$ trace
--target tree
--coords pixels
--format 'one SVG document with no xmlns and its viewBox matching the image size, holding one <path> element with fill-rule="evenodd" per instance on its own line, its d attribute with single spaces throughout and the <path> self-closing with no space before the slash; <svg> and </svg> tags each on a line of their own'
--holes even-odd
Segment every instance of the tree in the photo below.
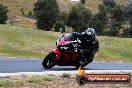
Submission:
<svg viewBox="0 0 132 88">
<path fill-rule="evenodd" d="M 130 29 L 129 32 L 131 38 L 132 36 L 132 16 L 130 19 L 129 25 L 130 23 Z"/>
<path fill-rule="evenodd" d="M 120 34 L 121 29 L 123 32 L 123 28 L 122 27 L 124 26 L 122 26 L 124 23 L 124 19 L 125 21 L 124 17 L 124 13 L 123 6 L 116 4 L 115 0 L 103 0 L 103 4 L 106 6 L 107 14 L 106 12 L 107 16 L 106 14 L 108 22 L 107 21 L 107 26 L 106 30 L 107 28 L 106 32 L 108 35 L 115 36 L 119 36 Z"/>
<path fill-rule="evenodd" d="M 54 28 L 55 30 L 53 31 L 59 32 L 61 27 L 65 33 L 65 26 L 64 21 L 57 21 L 55 24 Z"/>
<path fill-rule="evenodd" d="M 124 20 L 123 7 L 121 5 L 117 5 L 113 8 L 112 13 L 112 23 L 111 30 L 110 31 L 112 36 L 118 36 L 119 32 L 122 28 L 122 23 L 123 25 L 125 18 Z"/>
<path fill-rule="evenodd" d="M 129 22 L 130 28 L 129 33 L 131 38 L 132 36 L 132 3 L 128 4 L 125 8 L 124 13 L 125 16 L 127 21 Z"/>
<path fill-rule="evenodd" d="M 29 11 L 27 15 L 28 18 L 34 18 L 34 16 L 32 12 L 33 11 Z"/>
<path fill-rule="evenodd" d="M 85 0 L 81 0 L 81 3 L 85 5 Z"/>
<path fill-rule="evenodd" d="M 22 16 L 26 17 L 26 15 L 23 8 L 20 9 Z"/>
<path fill-rule="evenodd" d="M 116 5 L 113 9 L 112 14 L 112 18 L 117 20 L 118 21 L 124 21 L 124 16 L 123 11 L 124 13 L 123 6 L 119 5 Z"/>
<path fill-rule="evenodd" d="M 131 37 L 130 34 L 130 28 L 125 28 L 123 31 L 123 32 L 121 36 L 122 37 Z"/>
<path fill-rule="evenodd" d="M 58 19 L 56 20 L 59 21 L 64 21 L 65 22 L 67 18 L 68 14 L 65 12 L 61 12 L 59 15 Z"/>
<path fill-rule="evenodd" d="M 2 5 L 1 3 L 0 5 L 0 24 L 6 24 L 5 20 L 6 22 L 8 18 L 7 14 L 8 12 L 8 11 L 7 7 Z"/>
<path fill-rule="evenodd" d="M 124 10 L 124 16 L 127 18 L 125 19 L 129 21 L 132 16 L 132 3 L 131 3 L 127 5 L 126 6 Z"/>
<path fill-rule="evenodd" d="M 38 28 L 44 30 L 50 30 L 54 25 L 58 17 L 59 13 L 59 9 L 58 4 L 56 0 L 39 0 L 35 3 L 34 7 L 35 6 L 33 9 L 35 17 L 36 17 L 37 21 L 36 23 Z"/>
<path fill-rule="evenodd" d="M 91 16 L 92 15 L 90 10 L 86 9 L 84 5 L 80 4 L 75 4 L 71 9 L 66 21 L 66 25 L 69 27 L 73 28 L 75 32 L 76 31 L 81 32 L 85 30 L 86 30 L 87 26 L 88 28 L 88 23 Z"/>
<path fill-rule="evenodd" d="M 93 27 L 96 31 L 98 35 L 104 35 L 105 29 L 108 22 L 107 13 L 107 9 L 105 5 L 101 4 L 99 6 L 99 10 L 97 14 L 96 13 L 93 19 L 93 21 L 91 27 Z"/>
<path fill-rule="evenodd" d="M 113 6 L 114 8 L 116 4 L 115 0 L 103 0 L 103 4 L 109 9 L 113 8 Z"/>
</svg>

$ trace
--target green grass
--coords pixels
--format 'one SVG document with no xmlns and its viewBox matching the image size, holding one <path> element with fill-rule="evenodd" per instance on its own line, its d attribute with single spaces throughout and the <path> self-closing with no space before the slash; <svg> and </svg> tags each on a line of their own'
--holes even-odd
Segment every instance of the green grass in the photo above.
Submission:
<svg viewBox="0 0 132 88">
<path fill-rule="evenodd" d="M 52 81 L 53 79 L 53 77 L 49 76 L 37 77 L 32 77 L 34 76 L 27 78 L 27 81 L 30 83 L 37 83 L 35 84 L 43 82 L 44 81 Z"/>
<path fill-rule="evenodd" d="M 60 33 L 56 32 L 45 31 L 28 28 L 23 28 L 14 26 L 6 25 L 0 25 L 0 56 L 7 56 L 20 57 L 37 58 L 42 58 L 55 48 L 56 48 L 55 43 L 57 39 L 58 36 L 61 35 Z M 130 38 L 120 38 L 114 37 L 98 36 L 97 38 L 99 39 L 100 47 L 99 53 L 96 55 L 101 54 L 101 56 L 97 57 L 101 60 L 105 60 L 105 57 L 112 58 L 116 58 L 124 60 L 131 60 L 132 62 L 132 39 Z"/>
<path fill-rule="evenodd" d="M 55 45 L 56 37 L 55 37 L 46 33 L 49 33 L 47 32 L 36 30 L 23 28 L 12 26 L 14 27 L 12 27 L 8 25 L 0 25 L 0 55 L 3 56 L 9 56 L 26 57 L 36 57 L 43 58 L 43 56 L 53 49 L 53 45 Z"/>
<path fill-rule="evenodd" d="M 99 37 L 100 45 L 101 49 L 100 47 L 100 53 L 106 56 L 108 56 L 114 58 L 121 58 L 128 59 L 132 59 L 132 39 L 130 38 L 124 38 L 110 37 Z"/>
<path fill-rule="evenodd" d="M 43 87 L 43 82 L 48 81 L 54 81 L 55 77 L 54 76 L 50 76 L 46 75 L 47 76 L 28 76 L 21 78 L 15 78 L 17 77 L 13 78 L 14 77 L 10 78 L 4 78 L 0 79 L 0 88 L 22 88 L 26 86 L 30 86 L 33 87 L 33 85 L 41 85 L 41 83 Z M 39 88 L 41 87 L 36 87 Z"/>
<path fill-rule="evenodd" d="M 71 74 L 67 73 L 63 73 L 62 76 L 63 77 L 70 77 Z"/>
<path fill-rule="evenodd" d="M 7 88 L 12 86 L 13 84 L 13 82 L 9 80 L 0 80 L 0 88 L 2 87 L 6 87 Z"/>
</svg>

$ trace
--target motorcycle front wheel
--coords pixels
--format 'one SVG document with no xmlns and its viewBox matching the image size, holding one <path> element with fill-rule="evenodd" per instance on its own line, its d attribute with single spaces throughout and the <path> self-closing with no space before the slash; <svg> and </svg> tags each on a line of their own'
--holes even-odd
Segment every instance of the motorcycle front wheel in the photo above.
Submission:
<svg viewBox="0 0 132 88">
<path fill-rule="evenodd" d="M 55 59 L 56 55 L 54 52 L 50 52 L 44 59 L 42 63 L 43 67 L 46 69 L 50 69 L 54 66 L 56 65 Z"/>
</svg>

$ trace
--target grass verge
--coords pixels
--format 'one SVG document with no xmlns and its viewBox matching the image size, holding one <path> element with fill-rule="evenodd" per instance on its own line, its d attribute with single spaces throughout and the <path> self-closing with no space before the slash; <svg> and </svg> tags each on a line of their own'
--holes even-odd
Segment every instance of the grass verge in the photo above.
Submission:
<svg viewBox="0 0 132 88">
<path fill-rule="evenodd" d="M 30 83 L 37 83 L 35 84 L 40 83 L 44 81 L 52 81 L 53 79 L 53 77 L 49 76 L 36 77 L 32 76 L 32 77 L 27 78 L 27 81 Z"/>
<path fill-rule="evenodd" d="M 0 87 L 9 87 L 13 85 L 13 82 L 10 80 L 0 80 Z"/>
<path fill-rule="evenodd" d="M 49 34 L 47 33 L 49 32 L 39 31 L 41 30 L 36 30 L 29 28 L 23 28 L 14 26 L 6 25 L 0 25 L 0 55 L 3 56 L 8 56 L 23 57 L 27 57 L 31 58 L 32 57 L 36 57 L 41 58 L 45 56 L 45 54 L 46 54 L 53 49 L 54 44 L 55 46 L 56 37 Z"/>
<path fill-rule="evenodd" d="M 94 85 L 90 83 L 82 85 L 78 85 L 78 83 L 76 81 L 76 75 L 72 75 L 70 78 L 59 76 L 52 76 L 52 80 L 53 79 L 52 81 L 47 74 L 44 78 L 44 76 L 34 76 L 30 77 L 26 76 L 22 77 L 16 76 L 18 77 L 14 77 L 2 79 L 0 81 L 1 86 L 0 84 L 0 87 L 3 88 L 70 88 L 68 87 L 75 88 L 90 88 L 88 87 L 93 88 L 103 88 L 101 87 L 106 88 L 131 88 L 132 86 L 132 82 L 126 84 L 122 83 L 118 84 L 114 83 L 115 84 L 111 83 L 113 84 L 110 83 L 110 84 L 105 83 L 107 84 L 102 83 L 98 84 L 95 83 Z"/>
<path fill-rule="evenodd" d="M 115 58 L 116 60 L 116 58 L 125 59 L 132 60 L 132 48 L 131 43 L 132 45 L 132 39 L 130 38 L 124 38 L 110 37 L 103 37 L 99 36 L 98 38 L 100 43 L 100 49 L 99 53 L 103 55 L 111 58 Z"/>
<path fill-rule="evenodd" d="M 62 76 L 63 77 L 70 77 L 71 74 L 67 73 L 63 73 Z"/>
<path fill-rule="evenodd" d="M 37 30 L 30 28 L 23 28 L 14 26 L 6 25 L 0 25 L 0 55 L 3 56 L 23 57 L 34 58 L 42 58 L 55 48 L 56 48 L 55 43 L 57 39 L 61 34 L 57 32 L 53 32 L 47 31 Z M 101 36 L 97 36 L 97 37 L 99 40 L 100 45 L 100 49 L 96 56 L 94 57 L 101 60 L 105 60 L 107 57 L 107 60 L 113 61 L 113 60 L 117 61 L 122 60 L 127 61 L 127 60 L 132 62 L 132 39 L 130 38 L 123 38 L 111 37 Z"/>
</svg>

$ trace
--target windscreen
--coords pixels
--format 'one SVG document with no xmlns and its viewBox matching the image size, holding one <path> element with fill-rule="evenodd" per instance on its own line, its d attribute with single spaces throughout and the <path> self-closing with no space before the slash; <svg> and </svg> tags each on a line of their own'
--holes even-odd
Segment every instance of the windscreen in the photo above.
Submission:
<svg viewBox="0 0 132 88">
<path fill-rule="evenodd" d="M 67 34 L 64 39 L 64 41 L 74 41 L 75 39 L 75 37 L 71 34 Z"/>
</svg>

